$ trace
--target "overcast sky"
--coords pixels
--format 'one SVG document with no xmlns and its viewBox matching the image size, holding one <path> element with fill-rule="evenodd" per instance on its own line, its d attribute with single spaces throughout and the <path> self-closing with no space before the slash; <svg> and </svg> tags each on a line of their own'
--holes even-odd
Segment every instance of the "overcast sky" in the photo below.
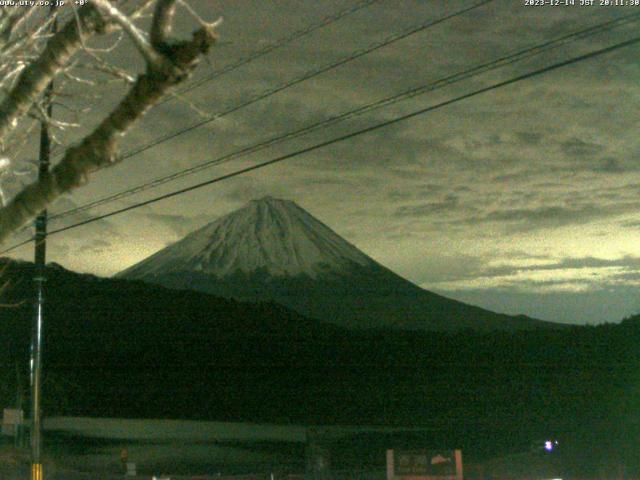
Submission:
<svg viewBox="0 0 640 480">
<path fill-rule="evenodd" d="M 497 311 L 571 323 L 613 322 L 640 311 L 640 141 L 638 115 L 640 104 L 640 46 L 635 45 L 450 105 L 426 114 L 203 189 L 49 238 L 49 259 L 71 269 L 101 275 L 112 275 L 254 198 L 269 195 L 293 200 L 376 260 L 424 288 Z M 164 143 L 94 176 L 89 184 L 56 204 L 57 212 L 215 158 L 274 136 L 462 71 L 504 55 L 591 26 L 640 11 L 640 6 L 555 6 L 526 6 L 523 0 L 495 0 L 489 4 L 415 34 Z M 205 113 L 219 112 L 397 33 L 477 3 L 469 0 L 425 1 L 381 0 L 189 92 L 185 97 Z M 340 135 L 635 36 L 637 21 L 391 106 L 99 208 L 67 220 L 51 223 L 53 228 L 182 187 Z M 209 20 L 222 15 L 221 42 L 197 71 L 194 81 L 349 6 L 354 0 L 192 1 L 192 6 Z M 185 102 L 173 100 L 154 109 L 124 141 L 124 152 L 200 120 L 199 114 Z M 123 88 L 113 85 L 102 87 L 91 117 L 81 120 L 85 130 L 110 108 Z M 133 50 L 124 42 L 111 57 L 126 67 L 140 66 Z M 189 15 L 180 12 L 180 32 L 193 28 Z M 30 259 L 32 248 L 21 248 L 14 256 Z M 82 127 L 68 136 L 71 141 L 82 134 Z"/>
</svg>

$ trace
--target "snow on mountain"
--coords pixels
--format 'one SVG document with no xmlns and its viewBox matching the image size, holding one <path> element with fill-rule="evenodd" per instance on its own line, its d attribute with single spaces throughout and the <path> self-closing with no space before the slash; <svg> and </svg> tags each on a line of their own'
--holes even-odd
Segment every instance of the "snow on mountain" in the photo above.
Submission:
<svg viewBox="0 0 640 480">
<path fill-rule="evenodd" d="M 520 316 L 515 317 L 499 314 L 453 300 L 423 289 L 396 274 L 367 256 L 293 202 L 266 197 L 252 202 L 242 208 L 190 234 L 183 239 L 122 272 L 117 276 L 159 284 L 174 289 L 191 289 L 243 301 L 269 301 L 282 304 L 308 317 L 333 323 L 346 328 L 392 328 L 452 331 L 469 328 L 481 330 L 533 328 L 555 325 Z"/>
<path fill-rule="evenodd" d="M 305 275 L 313 279 L 326 272 L 342 272 L 355 265 L 363 267 L 374 264 L 375 262 L 293 202 L 268 196 L 261 199 L 252 201 L 244 207 L 188 235 L 183 239 L 119 274 L 120 276 L 140 278 L 180 271 L 192 271 L 215 276 L 219 278 L 238 273 L 248 274 L 258 271 L 274 276 L 290 276 Z"/>
</svg>

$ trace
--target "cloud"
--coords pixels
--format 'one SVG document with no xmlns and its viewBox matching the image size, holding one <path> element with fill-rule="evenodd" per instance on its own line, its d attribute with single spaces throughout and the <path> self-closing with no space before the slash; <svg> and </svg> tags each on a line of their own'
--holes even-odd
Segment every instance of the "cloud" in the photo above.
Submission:
<svg viewBox="0 0 640 480">
<path fill-rule="evenodd" d="M 427 252 L 424 252 L 419 262 L 412 261 L 412 259 L 405 256 L 394 261 L 397 270 L 401 271 L 402 275 L 412 279 L 413 282 L 420 285 L 437 285 L 441 282 L 453 282 L 462 280 L 475 278 L 483 274 L 487 268 L 489 260 L 480 256 L 461 254 L 463 255 L 454 255 L 445 253 L 438 255 L 431 255 Z"/>
<path fill-rule="evenodd" d="M 539 145 L 542 139 L 542 134 L 538 133 L 526 132 L 515 132 L 516 139 L 526 145 L 531 146 Z"/>
<path fill-rule="evenodd" d="M 640 208 L 639 140 L 633 125 L 640 96 L 636 83 L 640 70 L 632 49 L 613 52 L 606 62 L 584 62 L 514 86 L 497 89 L 388 127 L 371 132 L 187 195 L 181 195 L 154 208 L 100 222 L 61 237 L 54 243 L 66 246 L 65 256 L 82 270 L 97 270 L 95 250 L 110 248 L 92 240 L 112 242 L 112 250 L 100 255 L 102 271 L 118 270 L 146 256 L 189 231 L 240 206 L 251 199 L 269 194 L 294 200 L 335 229 L 417 281 L 432 283 L 488 280 L 476 297 L 495 298 L 495 310 L 516 297 L 528 311 L 538 312 L 531 287 L 545 300 L 561 288 L 565 296 L 554 297 L 560 305 L 565 298 L 575 312 L 581 311 L 578 290 L 606 279 L 607 285 L 634 281 L 637 260 L 623 256 L 637 247 L 635 214 Z M 53 208 L 54 213 L 150 180 L 201 163 L 395 93 L 431 82 L 509 53 L 613 18 L 618 12 L 611 8 L 559 9 L 550 17 L 547 9 L 525 9 L 515 2 L 493 2 L 280 92 L 154 148 L 111 169 L 103 170 L 85 187 Z M 401 2 L 397 5 L 381 1 L 188 92 L 189 100 L 210 114 L 223 111 L 376 41 L 461 7 L 463 2 Z M 243 166 L 290 152 L 447 100 L 461 94 L 599 47 L 634 31 L 634 24 L 605 33 L 500 69 L 367 114 L 160 187 L 157 191 L 168 192 Z M 196 74 L 198 78 L 277 41 L 343 7 L 331 2 L 258 2 L 252 11 L 233 1 L 224 5 L 223 45 L 217 46 Z M 173 100 L 151 111 L 124 140 L 123 152 L 200 120 L 185 103 Z M 114 54 L 120 65 L 140 68 L 139 55 L 124 48 Z M 110 89 L 94 108 L 96 122 L 117 97 Z M 179 33 L 191 31 L 193 25 L 188 15 L 177 15 Z M 212 11 L 208 0 L 194 0 L 193 7 L 204 13 Z M 595 258 L 605 248 L 616 260 Z M 582 252 L 580 258 L 566 258 L 566 250 Z M 514 245 L 532 249 L 514 256 Z M 68 221 L 89 219 L 93 210 Z M 544 304 L 548 312 L 559 312 L 550 301 Z"/>
<path fill-rule="evenodd" d="M 67 195 L 56 200 L 49 210 L 50 216 L 50 230 L 90 220 L 99 214 L 94 210 L 89 210 L 76 213 L 72 215 L 56 219 L 56 215 L 78 208 L 81 205 L 71 197 Z M 115 225 L 108 219 L 103 219 L 93 222 L 90 226 L 78 228 L 73 235 L 80 238 L 97 233 L 101 235 L 106 235 L 113 239 L 119 238 L 119 232 Z"/>
<path fill-rule="evenodd" d="M 518 208 L 507 208 L 493 209 L 482 215 L 476 215 L 457 220 L 447 221 L 452 224 L 480 225 L 488 223 L 502 224 L 510 232 L 525 232 L 540 229 L 559 228 L 574 225 L 584 225 L 600 219 L 611 219 L 628 213 L 637 211 L 640 207 L 640 202 L 619 201 L 608 204 L 582 203 L 580 199 L 572 199 L 567 194 L 566 205 L 546 205 Z"/>
<path fill-rule="evenodd" d="M 561 149 L 566 155 L 574 157 L 592 157 L 600 153 L 604 150 L 604 147 L 595 143 L 587 142 L 577 138 L 572 138 L 561 143 Z"/>
<path fill-rule="evenodd" d="M 150 212 L 143 214 L 153 223 L 160 222 L 166 226 L 179 237 L 182 237 L 208 222 L 215 220 L 207 215 L 198 215 L 194 217 L 183 215 L 161 214 Z"/>
<path fill-rule="evenodd" d="M 95 239 L 84 244 L 79 248 L 77 249 L 77 253 L 84 254 L 92 254 L 103 253 L 107 251 L 113 247 L 113 243 L 102 239 Z"/>
<path fill-rule="evenodd" d="M 619 159 L 612 157 L 606 157 L 599 160 L 597 164 L 593 166 L 592 171 L 605 174 L 618 173 L 624 173 L 627 169 Z"/>
<path fill-rule="evenodd" d="M 496 222 L 522 222 L 547 225 L 551 224 L 556 225 L 562 225 L 587 222 L 591 218 L 600 214 L 599 208 L 594 205 L 586 205 L 576 209 L 571 209 L 560 206 L 544 206 L 532 208 L 519 208 L 496 210 L 488 213 L 480 219 L 481 221 Z"/>
<path fill-rule="evenodd" d="M 412 184 L 406 184 L 401 187 L 403 188 L 393 188 L 387 193 L 387 197 L 392 201 L 422 200 L 431 199 L 440 195 L 445 191 L 448 190 L 444 185 L 430 182 L 420 183 L 416 185 Z M 465 193 L 472 190 L 466 186 L 462 186 L 455 189 L 458 193 Z M 407 171 L 406 178 L 408 180 L 415 180 L 415 176 L 408 172 Z M 401 206 L 396 211 L 406 207 Z"/>
<path fill-rule="evenodd" d="M 405 205 L 396 209 L 396 215 L 403 217 L 418 217 L 434 215 L 445 215 L 452 211 L 457 211 L 461 208 L 458 195 L 448 194 L 440 201 L 423 203 L 418 205 L 413 205 L 409 206 Z"/>
<path fill-rule="evenodd" d="M 628 221 L 620 222 L 619 225 L 625 228 L 634 228 L 632 229 L 640 228 L 640 220 L 635 220 L 633 221 Z"/>
<path fill-rule="evenodd" d="M 583 292 L 612 287 L 640 285 L 640 257 L 624 256 L 616 259 L 607 259 L 592 257 L 566 258 L 558 260 L 525 257 L 497 262 L 477 258 L 473 264 L 474 268 L 467 271 L 462 271 L 455 277 L 430 283 L 427 287 L 450 291 L 508 289 L 521 292 Z"/>
<path fill-rule="evenodd" d="M 475 289 L 455 291 L 434 290 L 441 294 L 495 311 L 510 314 L 526 314 L 535 318 L 558 322 L 580 324 L 597 324 L 605 322 L 618 322 L 624 318 L 640 312 L 640 301 L 636 295 L 637 287 L 625 286 L 620 286 L 613 288 L 607 287 L 599 289 L 591 289 L 587 291 L 573 290 L 522 291 L 512 288 Z"/>
</svg>

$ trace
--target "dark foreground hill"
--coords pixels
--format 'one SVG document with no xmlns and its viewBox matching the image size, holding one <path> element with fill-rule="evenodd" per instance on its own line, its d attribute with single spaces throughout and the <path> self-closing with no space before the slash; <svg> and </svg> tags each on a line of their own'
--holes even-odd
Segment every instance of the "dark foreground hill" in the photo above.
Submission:
<svg viewBox="0 0 640 480">
<path fill-rule="evenodd" d="M 79 275 L 55 266 L 48 269 L 44 396 L 45 414 L 151 418 L 183 418 L 233 421 L 399 425 L 424 427 L 430 431 L 427 444 L 459 446 L 474 455 L 492 456 L 526 450 L 532 440 L 556 435 L 586 465 L 618 458 L 637 468 L 636 446 L 640 438 L 640 319 L 630 319 L 618 325 L 513 332 L 447 334 L 382 330 L 353 332 L 312 321 L 274 304 L 244 304 L 190 291 L 177 292 L 137 282 Z M 0 309 L 0 402 L 12 406 L 16 397 L 16 364 L 26 391 L 31 305 L 27 302 L 16 307 Z M 4 274 L 12 282 L 2 301 L 13 304 L 31 297 L 31 265 L 11 263 Z"/>
</svg>

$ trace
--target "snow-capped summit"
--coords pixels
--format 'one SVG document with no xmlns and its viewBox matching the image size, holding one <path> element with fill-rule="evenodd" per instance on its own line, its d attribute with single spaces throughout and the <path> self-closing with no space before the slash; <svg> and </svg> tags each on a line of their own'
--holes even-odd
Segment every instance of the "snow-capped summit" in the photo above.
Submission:
<svg viewBox="0 0 640 480">
<path fill-rule="evenodd" d="M 183 239 L 122 272 L 118 276 L 161 284 L 169 288 L 192 289 L 240 300 L 278 302 L 309 317 L 351 328 L 394 328 L 451 331 L 470 328 L 480 330 L 536 328 L 550 325 L 530 318 L 502 315 L 446 298 L 417 286 L 376 262 L 293 202 L 268 196 L 254 201 L 188 235 Z"/>
<path fill-rule="evenodd" d="M 191 233 L 181 240 L 121 273 L 122 276 L 141 278 L 152 275 L 184 271 L 198 272 L 220 278 L 238 273 L 249 274 L 257 272 L 273 276 L 292 276 L 305 275 L 314 279 L 320 274 L 331 272 L 339 273 L 355 266 L 367 266 L 375 262 L 293 202 L 268 196 L 250 202 L 242 208 L 227 215 Z"/>
</svg>

